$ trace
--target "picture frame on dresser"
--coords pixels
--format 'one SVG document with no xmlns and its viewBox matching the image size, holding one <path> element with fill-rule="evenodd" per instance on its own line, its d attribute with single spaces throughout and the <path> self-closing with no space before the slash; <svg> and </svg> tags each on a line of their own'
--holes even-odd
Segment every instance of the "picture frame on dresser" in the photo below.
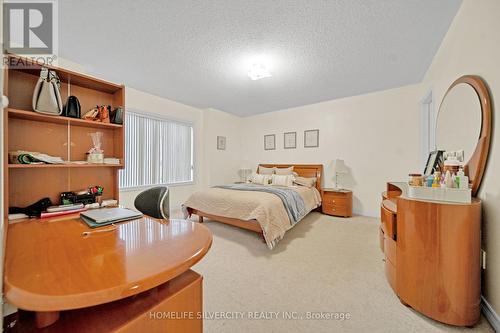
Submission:
<svg viewBox="0 0 500 333">
<path fill-rule="evenodd" d="M 424 176 L 428 176 L 434 173 L 437 169 L 438 168 L 443 165 L 443 155 L 444 151 L 442 150 L 436 150 L 430 152 L 428 157 L 424 171 Z"/>
</svg>

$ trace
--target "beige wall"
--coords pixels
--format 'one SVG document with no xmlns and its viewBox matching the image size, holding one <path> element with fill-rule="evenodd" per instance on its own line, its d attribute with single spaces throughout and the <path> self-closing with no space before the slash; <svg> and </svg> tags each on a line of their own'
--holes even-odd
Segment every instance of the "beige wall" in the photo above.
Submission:
<svg viewBox="0 0 500 333">
<path fill-rule="evenodd" d="M 500 169 L 500 136 L 494 132 L 500 128 L 500 117 L 494 107 L 500 100 L 500 0 L 464 0 L 460 9 L 441 45 L 423 81 L 424 89 L 432 88 L 437 101 L 441 100 L 447 88 L 454 80 L 463 75 L 470 74 L 479 75 L 487 82 L 493 99 L 494 117 L 494 131 L 488 166 L 479 195 L 483 201 L 483 247 L 487 253 L 487 267 L 483 276 L 483 293 L 496 312 L 500 315 Z M 466 120 L 458 119 L 457 126 L 467 126 Z"/>
<path fill-rule="evenodd" d="M 332 187 L 334 180 L 332 161 L 338 158 L 343 159 L 350 173 L 341 177 L 341 185 L 354 191 L 354 212 L 361 215 L 378 216 L 381 194 L 388 180 L 404 180 L 411 171 L 420 171 L 419 138 L 419 100 L 423 92 L 419 85 L 413 85 L 400 88 L 330 101 L 244 118 L 242 150 L 252 166 L 260 162 L 281 163 L 322 163 L 325 167 L 323 186 Z M 304 130 L 320 129 L 319 148 L 303 148 Z M 297 131 L 297 149 L 283 149 L 283 133 Z M 263 138 L 265 134 L 276 134 L 277 147 L 276 151 L 265 151 L 263 147 Z"/>
<path fill-rule="evenodd" d="M 233 182 L 239 179 L 238 171 L 241 167 L 241 133 L 240 133 L 243 120 L 244 119 L 215 109 L 206 109 L 204 112 L 204 138 L 203 147 L 205 159 L 204 174 L 205 185 L 211 186 L 225 184 Z M 226 136 L 226 150 L 217 150 L 217 136 Z"/>
</svg>

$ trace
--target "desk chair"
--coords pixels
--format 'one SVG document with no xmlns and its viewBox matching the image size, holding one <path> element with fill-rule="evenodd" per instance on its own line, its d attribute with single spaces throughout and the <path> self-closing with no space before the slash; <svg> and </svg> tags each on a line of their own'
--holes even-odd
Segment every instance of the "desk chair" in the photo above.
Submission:
<svg viewBox="0 0 500 333">
<path fill-rule="evenodd" d="M 136 198 L 134 202 L 135 208 L 144 214 L 154 218 L 161 219 L 169 219 L 169 191 L 168 187 L 164 186 L 160 186 L 158 187 L 150 188 L 140 193 Z"/>
</svg>

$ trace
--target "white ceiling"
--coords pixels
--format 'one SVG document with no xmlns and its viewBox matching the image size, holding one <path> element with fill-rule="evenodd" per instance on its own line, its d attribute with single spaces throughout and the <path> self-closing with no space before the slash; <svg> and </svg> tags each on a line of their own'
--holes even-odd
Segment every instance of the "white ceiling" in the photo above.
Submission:
<svg viewBox="0 0 500 333">
<path fill-rule="evenodd" d="M 137 0 L 59 0 L 59 55 L 81 64 L 92 74 L 167 98 L 200 108 L 215 108 L 238 115 L 245 116 L 406 85 L 420 82 L 460 5 L 461 0 L 207 0 L 141 1 Z M 244 64 L 255 55 L 267 57 L 272 77 L 256 81 L 249 80 Z"/>
</svg>

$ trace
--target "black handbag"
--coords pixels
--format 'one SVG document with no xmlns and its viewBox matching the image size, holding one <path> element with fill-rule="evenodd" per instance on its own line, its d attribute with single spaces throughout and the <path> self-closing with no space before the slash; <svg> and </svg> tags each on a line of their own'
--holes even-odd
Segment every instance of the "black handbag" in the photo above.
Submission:
<svg viewBox="0 0 500 333">
<path fill-rule="evenodd" d="M 78 99 L 74 96 L 69 96 L 67 100 L 65 107 L 64 105 L 63 115 L 67 117 L 78 118 L 82 117 L 81 116 L 81 107 Z"/>
<path fill-rule="evenodd" d="M 110 112 L 110 119 L 112 123 L 119 124 L 123 124 L 123 110 L 121 107 L 117 107 L 117 108 Z"/>
<path fill-rule="evenodd" d="M 27 215 L 30 217 L 40 217 L 41 213 L 42 212 L 46 210 L 49 206 L 52 206 L 52 201 L 48 198 L 44 198 L 24 208 L 18 207 L 9 207 L 9 214 L 15 214 L 22 213 Z"/>
</svg>

